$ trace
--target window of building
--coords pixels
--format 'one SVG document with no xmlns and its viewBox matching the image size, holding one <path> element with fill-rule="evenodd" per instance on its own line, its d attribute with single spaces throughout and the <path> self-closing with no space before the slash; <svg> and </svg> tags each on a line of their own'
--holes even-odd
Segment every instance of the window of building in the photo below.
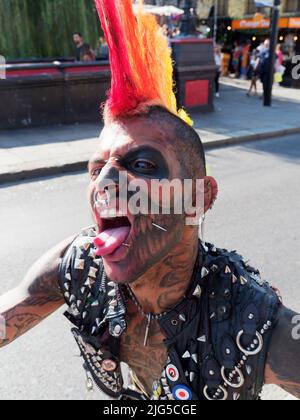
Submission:
<svg viewBox="0 0 300 420">
<path fill-rule="evenodd" d="M 300 0 L 286 0 L 284 10 L 284 12 L 289 13 L 296 12 L 300 12 Z"/>
</svg>

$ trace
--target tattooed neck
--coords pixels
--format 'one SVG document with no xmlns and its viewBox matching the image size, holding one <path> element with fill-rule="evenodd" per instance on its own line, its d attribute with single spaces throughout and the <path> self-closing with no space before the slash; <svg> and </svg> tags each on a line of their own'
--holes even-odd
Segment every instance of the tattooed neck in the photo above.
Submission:
<svg viewBox="0 0 300 420">
<path fill-rule="evenodd" d="M 161 261 L 149 270 L 132 285 L 131 288 L 145 313 L 159 314 L 172 309 L 177 305 L 184 296 L 191 281 L 195 265 L 198 255 L 198 233 L 193 229 L 187 229 L 181 242 Z"/>
</svg>

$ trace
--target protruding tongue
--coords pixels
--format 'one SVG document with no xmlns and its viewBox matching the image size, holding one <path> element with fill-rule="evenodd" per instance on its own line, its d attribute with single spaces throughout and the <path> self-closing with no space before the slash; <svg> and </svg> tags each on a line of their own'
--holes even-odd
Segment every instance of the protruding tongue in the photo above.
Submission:
<svg viewBox="0 0 300 420">
<path fill-rule="evenodd" d="M 114 228 L 106 230 L 100 234 L 95 238 L 94 243 L 97 249 L 97 256 L 104 256 L 113 254 L 123 243 L 129 235 L 130 231 L 130 226 L 123 226 L 125 227 Z"/>
</svg>

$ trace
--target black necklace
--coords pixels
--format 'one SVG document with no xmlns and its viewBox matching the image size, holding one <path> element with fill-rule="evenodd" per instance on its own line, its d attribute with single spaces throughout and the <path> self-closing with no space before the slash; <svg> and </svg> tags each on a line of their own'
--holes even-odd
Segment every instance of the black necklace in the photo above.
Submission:
<svg viewBox="0 0 300 420">
<path fill-rule="evenodd" d="M 129 286 L 130 285 L 127 285 L 127 289 L 132 300 L 141 315 L 147 320 L 147 324 L 145 333 L 144 344 L 145 348 L 147 345 L 148 339 L 152 321 L 156 319 L 156 321 L 161 319 L 168 314 L 168 310 L 160 314 L 156 314 L 146 313 L 145 312 L 134 294 Z"/>
</svg>

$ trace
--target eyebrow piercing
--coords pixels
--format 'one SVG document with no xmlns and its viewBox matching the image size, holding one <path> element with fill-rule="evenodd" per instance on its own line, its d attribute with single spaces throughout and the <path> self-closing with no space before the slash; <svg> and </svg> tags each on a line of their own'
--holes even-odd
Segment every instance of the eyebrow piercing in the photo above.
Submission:
<svg viewBox="0 0 300 420">
<path fill-rule="evenodd" d="M 152 223 L 153 226 L 158 229 L 162 231 L 167 232 L 167 230 L 161 226 L 158 225 L 154 223 Z"/>
</svg>

